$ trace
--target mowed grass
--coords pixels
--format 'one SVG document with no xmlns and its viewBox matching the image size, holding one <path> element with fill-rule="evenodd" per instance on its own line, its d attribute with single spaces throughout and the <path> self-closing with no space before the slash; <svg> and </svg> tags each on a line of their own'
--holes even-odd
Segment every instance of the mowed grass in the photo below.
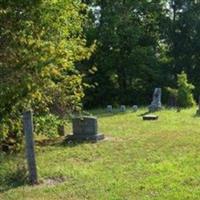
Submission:
<svg viewBox="0 0 200 200">
<path fill-rule="evenodd" d="M 24 160 L 22 154 L 7 157 L 3 156 L 0 157 L 0 199 L 39 200 L 55 200 L 59 199 L 68 200 L 83 200 L 87 199 L 96 200 L 145 200 L 149 199 L 156 200 L 188 200 L 192 199 L 196 200 L 200 199 L 200 117 L 195 116 L 196 108 L 176 112 L 176 110 L 164 110 L 157 113 L 159 116 L 159 121 L 143 121 L 140 115 L 146 111 L 144 108 L 135 113 L 130 110 L 125 113 L 118 113 L 117 111 L 113 114 L 106 113 L 102 110 L 96 110 L 92 112 L 98 116 L 99 129 L 101 133 L 105 133 L 106 139 L 98 143 L 66 144 L 58 143 L 53 145 L 37 146 L 36 151 L 38 172 L 41 183 L 37 186 L 31 187 L 19 180 L 25 172 L 17 170 L 17 165 Z"/>
</svg>

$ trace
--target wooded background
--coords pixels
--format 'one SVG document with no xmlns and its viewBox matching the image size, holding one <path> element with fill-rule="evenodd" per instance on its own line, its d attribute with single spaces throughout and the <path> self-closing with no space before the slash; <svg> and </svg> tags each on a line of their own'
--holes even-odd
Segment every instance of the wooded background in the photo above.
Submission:
<svg viewBox="0 0 200 200">
<path fill-rule="evenodd" d="M 193 94 L 197 101 L 200 91 L 200 1 L 194 0 L 90 0 L 0 0 L 0 126 L 0 138 L 8 141 L 8 135 L 16 141 L 21 133 L 21 115 L 24 110 L 31 109 L 44 125 L 51 124 L 55 119 L 51 120 L 52 115 L 62 120 L 72 112 L 78 112 L 83 108 L 93 108 L 102 107 L 108 104 L 117 105 L 121 104 L 132 105 L 149 105 L 154 88 L 160 86 L 163 90 L 163 103 L 168 104 L 170 95 L 185 97 L 184 103 L 179 103 L 185 107 L 194 105 Z M 48 115 L 48 119 L 42 119 L 43 115 Z M 178 74 L 181 79 L 177 80 Z"/>
</svg>

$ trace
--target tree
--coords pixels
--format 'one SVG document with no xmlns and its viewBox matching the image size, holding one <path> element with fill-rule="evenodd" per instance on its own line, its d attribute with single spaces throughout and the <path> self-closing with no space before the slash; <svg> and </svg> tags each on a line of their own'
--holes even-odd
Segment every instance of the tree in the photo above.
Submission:
<svg viewBox="0 0 200 200">
<path fill-rule="evenodd" d="M 183 107 L 191 107 L 195 105 L 195 102 L 193 96 L 192 91 L 195 87 L 192 84 L 188 83 L 187 76 L 182 70 L 181 74 L 179 74 L 177 78 L 178 90 L 178 94 L 177 98 L 178 102 L 178 106 Z"/>
<path fill-rule="evenodd" d="M 83 32 L 83 28 L 87 18 L 86 6 L 78 0 L 28 0 L 10 0 L 8 1 L 0 0 L 0 41 L 1 45 L 0 54 L 0 113 L 1 119 L 0 128 L 1 126 L 0 139 L 4 138 L 9 134 L 17 135 L 20 131 L 19 123 L 20 115 L 24 109 L 33 108 L 35 116 L 36 115 L 50 111 L 57 113 L 62 118 L 67 112 L 77 110 L 81 105 L 81 100 L 84 95 L 83 91 L 82 74 L 77 70 L 76 63 L 89 58 L 91 54 L 91 48 L 87 47 L 85 37 Z"/>
<path fill-rule="evenodd" d="M 159 31 L 159 20 L 162 9 L 162 1 L 156 0 L 150 2 L 144 1 L 118 0 L 120 1 L 97 1 L 94 7 L 97 6 L 100 8 L 100 19 L 90 26 L 88 37 L 97 40 L 97 50 L 90 60 L 90 65 L 96 72 L 88 75 L 88 78 L 91 83 L 96 83 L 96 86 L 87 91 L 86 97 L 89 96 L 86 100 L 86 105 L 105 105 L 111 103 L 124 103 L 128 104 L 137 103 L 147 103 L 151 97 L 150 91 L 152 91 L 152 87 L 159 85 L 159 70 L 157 54 L 158 53 Z M 92 93 L 93 98 L 91 98 Z"/>
<path fill-rule="evenodd" d="M 168 79 L 172 85 L 176 85 L 176 75 L 180 73 L 184 70 L 188 77 L 195 86 L 195 91 L 196 97 L 199 96 L 200 88 L 198 84 L 200 80 L 198 75 L 200 71 L 199 65 L 200 37 L 199 39 L 200 29 L 200 2 L 193 0 L 169 0 L 167 5 L 169 5 L 165 11 L 165 17 L 161 19 L 161 24 L 160 24 L 162 36 L 161 38 L 164 42 L 167 47 L 165 55 L 168 61 L 163 69 L 163 73 L 168 74 L 170 78 Z"/>
</svg>

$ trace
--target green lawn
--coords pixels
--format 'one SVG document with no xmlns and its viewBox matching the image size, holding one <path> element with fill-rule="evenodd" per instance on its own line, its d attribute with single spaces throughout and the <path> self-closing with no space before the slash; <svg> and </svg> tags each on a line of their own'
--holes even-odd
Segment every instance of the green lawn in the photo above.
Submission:
<svg viewBox="0 0 200 200">
<path fill-rule="evenodd" d="M 0 199 L 26 200 L 49 200 L 53 199 L 76 200 L 90 199 L 95 200 L 123 200 L 127 199 L 132 200 L 136 199 L 141 200 L 145 200 L 150 199 L 155 200 L 159 199 L 168 200 L 181 200 L 200 199 L 200 117 L 195 117 L 195 108 L 177 112 L 174 110 L 164 110 L 158 113 L 159 117 L 159 121 L 143 121 L 140 115 L 145 112 L 144 108 L 135 113 L 129 111 L 125 113 L 106 114 L 101 110 L 93 111 L 98 118 L 100 132 L 104 133 L 107 138 L 103 141 L 96 143 L 70 144 L 64 145 L 61 143 L 51 144 L 43 146 L 37 146 L 37 161 L 39 177 L 41 181 L 40 185 L 33 187 L 23 184 L 22 178 L 25 171 L 18 169 L 17 165 L 23 161 L 23 155 L 0 156 Z"/>
</svg>

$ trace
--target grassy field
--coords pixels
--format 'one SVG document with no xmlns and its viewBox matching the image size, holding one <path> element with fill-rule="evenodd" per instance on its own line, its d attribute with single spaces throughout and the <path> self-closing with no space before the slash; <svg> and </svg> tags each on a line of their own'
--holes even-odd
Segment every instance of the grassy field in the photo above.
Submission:
<svg viewBox="0 0 200 200">
<path fill-rule="evenodd" d="M 100 132 L 105 134 L 106 139 L 98 143 L 64 144 L 59 141 L 54 144 L 45 144 L 42 146 L 38 144 L 36 149 L 39 178 L 41 183 L 37 186 L 33 187 L 26 185 L 23 180 L 25 173 L 21 163 L 23 163 L 23 154 L 6 156 L 0 155 L 0 199 L 27 200 L 82 200 L 86 199 L 95 200 L 145 200 L 149 199 L 156 200 L 188 200 L 192 199 L 196 200 L 200 199 L 200 117 L 195 117 L 195 108 L 176 112 L 176 110 L 164 110 L 158 113 L 159 117 L 159 121 L 143 121 L 140 115 L 146 111 L 142 109 L 135 113 L 130 110 L 125 113 L 106 114 L 101 110 L 97 110 L 93 112 L 98 118 Z"/>
</svg>

